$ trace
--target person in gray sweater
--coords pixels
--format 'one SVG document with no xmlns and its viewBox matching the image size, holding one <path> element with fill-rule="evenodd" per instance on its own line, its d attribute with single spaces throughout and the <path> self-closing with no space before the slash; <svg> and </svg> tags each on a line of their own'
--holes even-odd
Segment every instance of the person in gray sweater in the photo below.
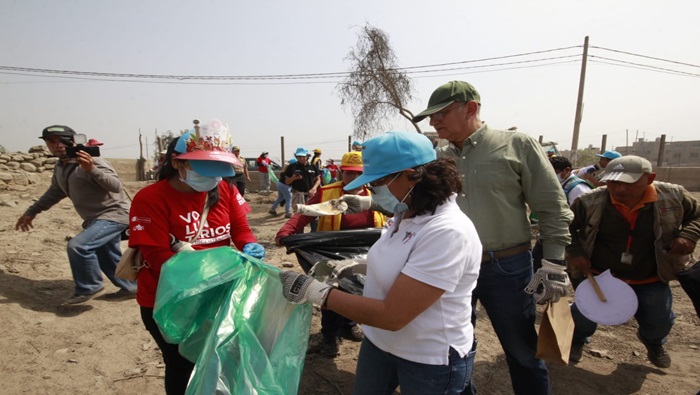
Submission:
<svg viewBox="0 0 700 395">
<path fill-rule="evenodd" d="M 98 157 L 94 157 L 83 150 L 78 150 L 73 158 L 68 157 L 67 147 L 73 147 L 76 135 L 75 131 L 69 127 L 55 124 L 44 129 L 40 138 L 44 140 L 51 154 L 60 158 L 55 167 L 50 187 L 36 202 L 29 207 L 16 223 L 16 230 L 29 231 L 33 226 L 33 219 L 41 212 L 48 210 L 63 199 L 68 197 L 83 220 L 83 231 L 70 240 L 67 247 L 68 256 L 75 285 L 74 294 L 66 300 L 64 304 L 78 304 L 86 302 L 102 293 L 104 287 L 101 271 L 120 290 L 110 295 L 106 295 L 106 299 L 117 300 L 134 298 L 137 283 L 115 277 L 115 269 L 121 257 L 120 241 L 122 232 L 129 226 L 129 203 L 121 181 L 113 167 L 106 161 Z"/>
</svg>

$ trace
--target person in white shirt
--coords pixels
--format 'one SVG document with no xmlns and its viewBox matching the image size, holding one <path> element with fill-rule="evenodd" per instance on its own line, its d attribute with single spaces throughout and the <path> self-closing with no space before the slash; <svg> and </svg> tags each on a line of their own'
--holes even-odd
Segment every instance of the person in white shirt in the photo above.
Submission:
<svg viewBox="0 0 700 395">
<path fill-rule="evenodd" d="M 366 279 L 362 296 L 346 293 L 305 275 L 292 271 L 280 272 L 284 295 L 292 303 L 311 303 L 325 307 L 362 324 L 365 335 L 360 351 L 353 394 L 388 394 L 399 386 L 403 394 L 459 394 L 469 385 L 474 361 L 471 301 L 482 259 L 482 247 L 474 225 L 456 204 L 456 195 L 461 192 L 461 178 L 454 161 L 450 159 L 438 159 L 429 138 L 413 132 L 389 132 L 363 143 L 364 173 L 344 188 L 348 191 L 368 183 L 373 192 L 371 197 L 344 194 L 339 200 L 349 204 L 346 213 L 380 208 L 395 213 L 379 239 L 368 252 Z"/>
</svg>

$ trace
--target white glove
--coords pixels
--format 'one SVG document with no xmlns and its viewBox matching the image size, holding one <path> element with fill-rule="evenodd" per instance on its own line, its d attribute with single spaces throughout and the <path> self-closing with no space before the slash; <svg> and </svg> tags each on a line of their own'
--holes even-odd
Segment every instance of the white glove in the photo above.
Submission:
<svg viewBox="0 0 700 395">
<path fill-rule="evenodd" d="M 556 264 L 542 258 L 542 266 L 533 276 L 531 280 L 524 291 L 533 295 L 537 304 L 546 304 L 550 302 L 557 302 L 563 296 L 567 295 L 569 282 L 565 266 Z"/>
<path fill-rule="evenodd" d="M 345 194 L 339 198 L 330 200 L 331 206 L 337 207 L 341 202 L 345 202 L 348 208 L 345 211 L 346 214 L 355 214 L 360 213 L 364 211 L 370 210 L 372 206 L 372 198 L 369 196 L 361 196 L 349 194 Z"/>
<path fill-rule="evenodd" d="M 302 304 L 308 302 L 317 305 L 322 306 L 332 287 L 329 285 L 318 281 L 309 276 L 293 271 L 281 271 L 279 275 L 283 288 L 283 295 L 291 304 Z"/>
<path fill-rule="evenodd" d="M 351 276 L 356 273 L 366 274 L 366 259 L 362 258 L 353 258 L 355 259 L 333 260 L 328 260 L 320 261 L 313 266 L 308 273 L 308 275 L 319 281 L 334 284 L 338 279 Z"/>
</svg>

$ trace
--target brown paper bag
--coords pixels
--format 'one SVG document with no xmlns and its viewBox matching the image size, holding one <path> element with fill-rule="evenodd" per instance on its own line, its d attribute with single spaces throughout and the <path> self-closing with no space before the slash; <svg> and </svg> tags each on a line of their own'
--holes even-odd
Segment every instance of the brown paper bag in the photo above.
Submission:
<svg viewBox="0 0 700 395">
<path fill-rule="evenodd" d="M 569 357 L 574 329 L 574 324 L 567 299 L 562 297 L 558 302 L 548 304 L 542 316 L 539 332 L 536 357 L 544 360 L 548 362 L 554 362 L 568 365 Z"/>
</svg>

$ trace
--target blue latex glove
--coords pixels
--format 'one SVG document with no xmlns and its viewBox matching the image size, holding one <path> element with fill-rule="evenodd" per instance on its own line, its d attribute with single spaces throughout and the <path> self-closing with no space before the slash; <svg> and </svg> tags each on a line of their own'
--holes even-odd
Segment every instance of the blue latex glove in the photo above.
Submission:
<svg viewBox="0 0 700 395">
<path fill-rule="evenodd" d="M 265 248 L 261 245 L 257 243 L 249 243 L 244 246 L 244 247 L 242 251 L 244 253 L 258 259 L 263 259 L 265 256 Z"/>
</svg>

